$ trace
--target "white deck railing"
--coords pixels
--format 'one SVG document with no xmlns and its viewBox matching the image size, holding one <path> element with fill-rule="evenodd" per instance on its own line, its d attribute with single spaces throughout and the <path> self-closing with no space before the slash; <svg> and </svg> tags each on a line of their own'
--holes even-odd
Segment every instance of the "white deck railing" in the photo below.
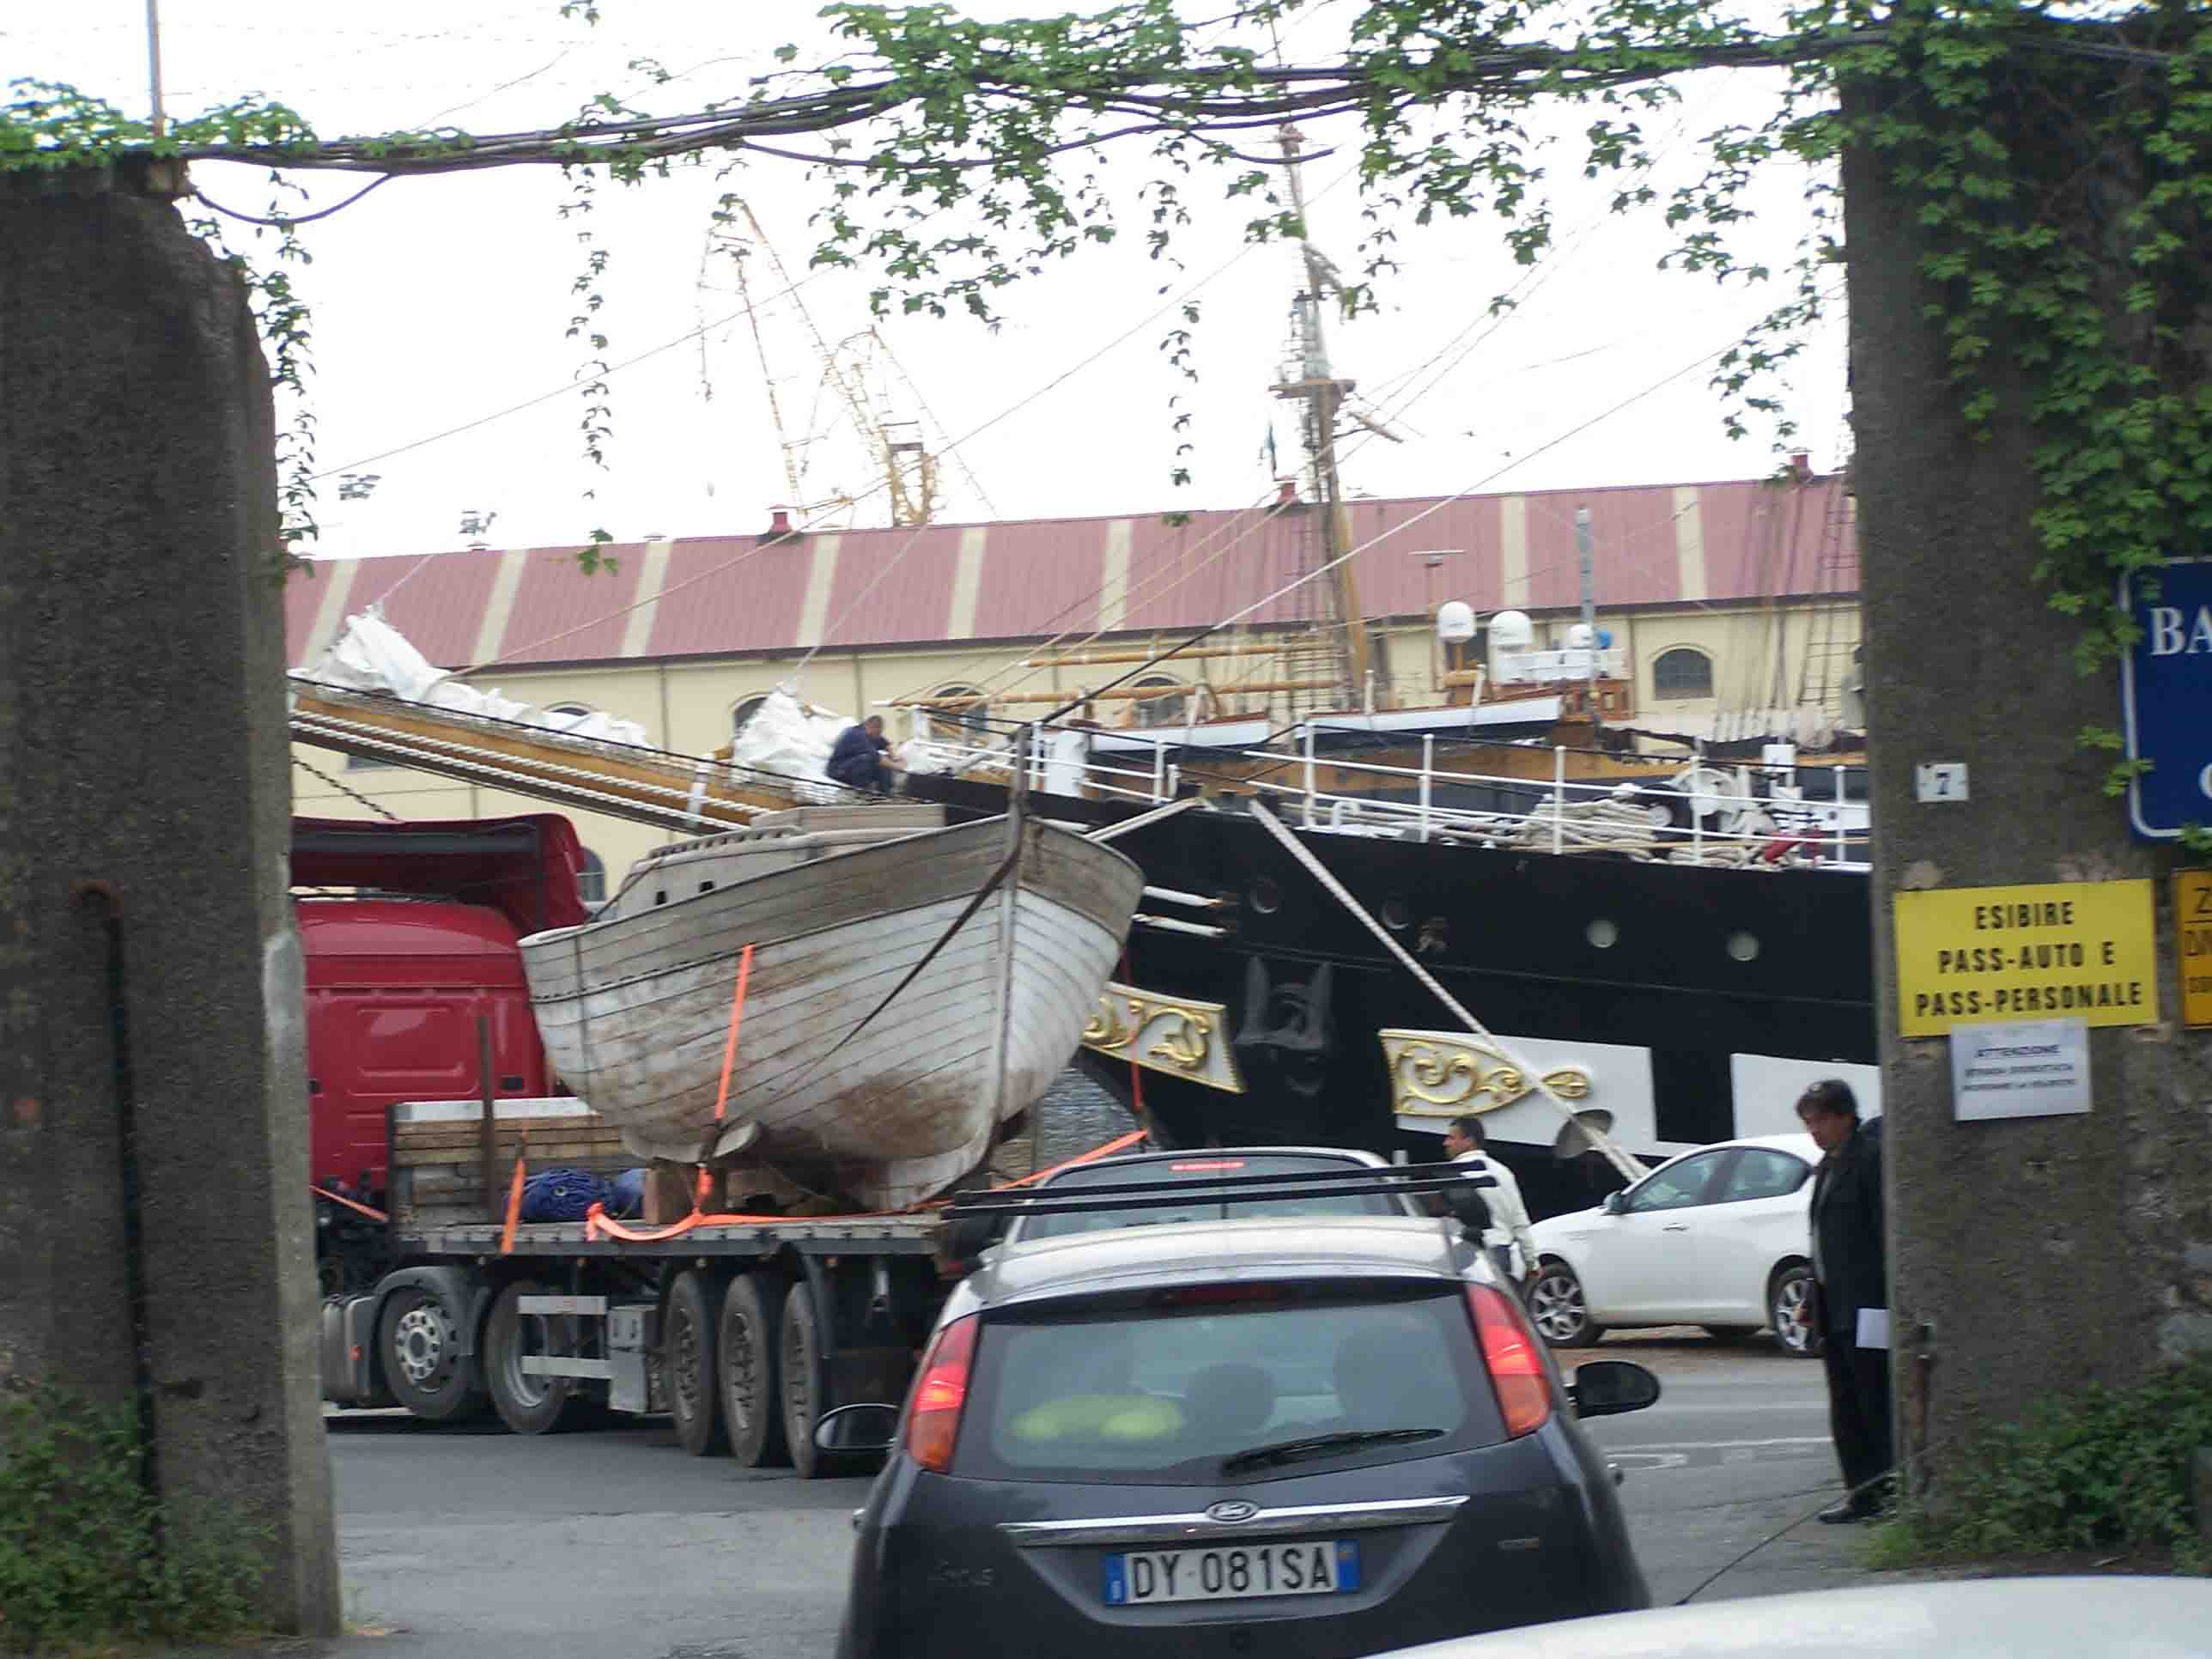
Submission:
<svg viewBox="0 0 2212 1659">
<path fill-rule="evenodd" d="M 1423 736 L 1421 767 L 1395 766 L 1322 753 L 1316 746 L 1316 722 L 1303 722 L 1286 735 L 1286 748 L 1206 750 L 1207 770 L 1224 763 L 1265 765 L 1296 781 L 1263 774 L 1237 778 L 1239 787 L 1273 803 L 1308 829 L 1421 841 L 1446 840 L 1566 853 L 1594 850 L 1695 863 L 1818 862 L 1824 867 L 1863 869 L 1869 819 L 1866 803 L 1849 798 L 1846 767 L 1721 765 L 1695 759 L 1645 778 L 1569 781 L 1569 748 L 1554 747 L 1550 780 L 1438 769 L 1434 735 Z M 1080 787 L 1109 799 L 1156 805 L 1178 797 L 1184 769 L 1167 757 L 1178 744 L 1172 731 L 1152 738 L 1149 768 L 1085 756 L 1079 762 L 1053 752 L 1054 733 L 1032 730 L 1027 760 L 1031 787 L 1066 794 Z M 1006 775 L 1012 746 L 967 745 L 936 739 L 931 746 L 957 773 Z M 1438 791 L 1492 787 L 1529 800 L 1527 808 L 1488 810 L 1441 804 Z M 1322 769 L 1354 781 L 1347 790 L 1319 787 Z M 1412 792 L 1412 800 L 1382 799 L 1380 791 Z M 1785 776 L 1762 794 L 1753 783 Z"/>
</svg>

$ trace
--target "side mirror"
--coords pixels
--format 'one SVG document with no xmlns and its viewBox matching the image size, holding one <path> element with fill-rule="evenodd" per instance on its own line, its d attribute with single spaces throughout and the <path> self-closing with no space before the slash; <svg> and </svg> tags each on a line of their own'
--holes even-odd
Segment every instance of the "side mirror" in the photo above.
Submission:
<svg viewBox="0 0 2212 1659">
<path fill-rule="evenodd" d="M 1592 1361 L 1577 1367 L 1570 1390 L 1578 1418 L 1585 1419 L 1643 1410 L 1655 1404 L 1661 1397 L 1661 1386 L 1655 1374 L 1638 1364 L 1618 1361 Z"/>
<path fill-rule="evenodd" d="M 1604 1213 L 1615 1216 L 1626 1213 L 1627 1207 L 1626 1191 L 1615 1191 L 1607 1194 L 1604 1200 L 1601 1207 Z"/>
<path fill-rule="evenodd" d="M 889 1451 L 896 1441 L 899 1415 L 898 1407 L 879 1403 L 859 1403 L 833 1409 L 817 1421 L 812 1436 L 815 1445 L 823 1451 L 842 1454 L 876 1454 Z"/>
</svg>

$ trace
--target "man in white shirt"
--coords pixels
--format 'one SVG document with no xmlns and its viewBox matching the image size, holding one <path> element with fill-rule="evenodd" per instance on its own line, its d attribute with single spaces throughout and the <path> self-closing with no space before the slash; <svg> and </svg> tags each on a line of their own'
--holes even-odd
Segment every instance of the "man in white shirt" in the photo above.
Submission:
<svg viewBox="0 0 2212 1659">
<path fill-rule="evenodd" d="M 1469 1114 L 1453 1119 L 1443 1139 L 1443 1150 L 1452 1163 L 1469 1165 L 1492 1177 L 1497 1184 L 1479 1188 L 1490 1213 L 1491 1223 L 1482 1240 L 1501 1276 L 1510 1282 L 1534 1279 L 1539 1267 L 1537 1250 L 1530 1230 L 1530 1220 L 1514 1173 L 1501 1162 L 1482 1152 L 1486 1132 L 1480 1115 Z M 1514 1269 L 1512 1246 L 1519 1249 L 1518 1272 Z"/>
</svg>

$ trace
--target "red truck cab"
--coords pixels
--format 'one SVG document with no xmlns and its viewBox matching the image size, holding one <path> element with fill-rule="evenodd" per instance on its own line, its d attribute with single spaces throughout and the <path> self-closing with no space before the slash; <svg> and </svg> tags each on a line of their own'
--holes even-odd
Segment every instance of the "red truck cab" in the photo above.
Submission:
<svg viewBox="0 0 2212 1659">
<path fill-rule="evenodd" d="M 520 935 L 512 921 L 489 908 L 428 900 L 307 898 L 296 902 L 305 957 L 312 1176 L 324 1186 L 341 1182 L 375 1194 L 386 1190 L 386 1110 L 402 1101 L 477 1097 L 483 1092 L 477 1019 L 489 1019 L 495 1091 L 501 1097 L 542 1097 L 551 1092 L 516 944 Z"/>
<path fill-rule="evenodd" d="M 403 1100 L 479 1098 L 487 1083 L 479 1060 L 479 1018 L 489 1031 L 491 1090 L 500 1097 L 542 1097 L 556 1091 L 538 1037 L 516 941 L 527 933 L 586 920 L 578 888 L 581 848 L 568 821 L 552 814 L 452 823 L 398 823 L 295 819 L 292 878 L 304 954 L 312 1180 L 374 1198 L 386 1190 L 386 1109 Z"/>
</svg>

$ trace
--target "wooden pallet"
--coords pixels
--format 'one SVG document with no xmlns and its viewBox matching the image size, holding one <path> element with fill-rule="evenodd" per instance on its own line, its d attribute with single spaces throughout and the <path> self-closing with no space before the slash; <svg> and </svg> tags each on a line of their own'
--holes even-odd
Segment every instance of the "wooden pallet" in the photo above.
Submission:
<svg viewBox="0 0 2212 1659">
<path fill-rule="evenodd" d="M 413 1103 L 394 1108 L 388 1124 L 389 1207 L 394 1224 L 405 1231 L 501 1219 L 517 1157 L 523 1158 L 526 1173 L 568 1167 L 605 1176 L 617 1176 L 642 1162 L 623 1147 L 619 1133 L 578 1102 L 526 1100 L 497 1102 L 495 1120 L 495 1173 L 493 1190 L 487 1194 L 483 1180 L 482 1103 L 471 1102 Z"/>
</svg>

